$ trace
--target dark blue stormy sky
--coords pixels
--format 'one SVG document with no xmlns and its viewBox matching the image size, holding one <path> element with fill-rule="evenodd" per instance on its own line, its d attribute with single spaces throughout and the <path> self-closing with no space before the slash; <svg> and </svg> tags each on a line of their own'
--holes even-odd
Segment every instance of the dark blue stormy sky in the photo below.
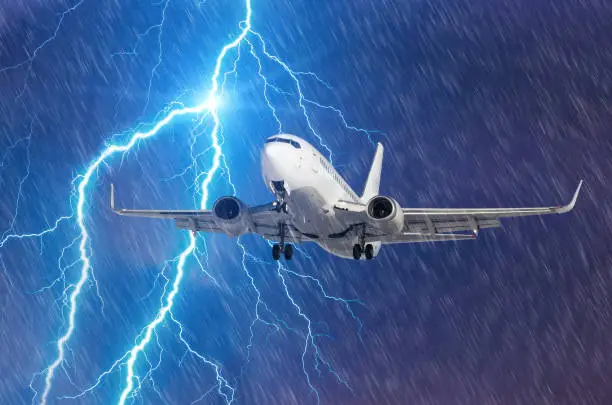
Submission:
<svg viewBox="0 0 612 405">
<path fill-rule="evenodd" d="M 261 297 L 261 321 L 255 322 L 257 293 L 241 265 L 243 254 L 236 241 L 223 236 L 207 236 L 197 255 L 210 278 L 190 259 L 172 310 L 192 348 L 218 363 L 239 404 L 316 404 L 315 387 L 321 404 L 607 404 L 612 394 L 611 250 L 612 102 L 612 5 L 608 1 L 534 0 L 253 1 L 252 27 L 265 38 L 268 48 L 296 71 L 315 71 L 332 89 L 308 76 L 299 76 L 305 97 L 341 109 L 350 125 L 384 132 L 371 137 L 387 146 L 382 191 L 410 207 L 554 205 L 568 200 L 580 178 L 586 181 L 575 211 L 569 215 L 504 221 L 504 228 L 482 233 L 478 241 L 386 247 L 376 261 L 360 263 L 334 258 L 312 245 L 305 245 L 286 270 L 320 279 L 320 283 L 282 271 L 291 298 L 309 320 L 313 338 L 302 358 L 309 324 L 291 303 L 265 241 L 244 236 L 247 269 Z M 72 182 L 109 143 L 127 141 L 137 127 L 146 130 L 179 102 L 192 106 L 205 100 L 218 51 L 239 34 L 245 5 L 238 1 L 34 1 L 0 2 L 0 229 L 3 242 L 0 249 L 0 404 L 40 403 L 46 369 L 57 357 L 56 340 L 66 332 L 68 317 L 64 289 L 80 278 L 77 225 L 73 217 L 42 238 L 6 239 L 7 235 L 37 233 L 73 211 L 77 202 Z M 79 297 L 75 324 L 63 365 L 54 373 L 48 404 L 116 404 L 125 385 L 126 365 L 121 365 L 86 396 L 68 400 L 91 385 L 138 341 L 142 329 L 154 319 L 163 299 L 162 264 L 184 250 L 188 236 L 164 222 L 117 217 L 108 213 L 109 185 L 114 181 L 121 205 L 148 208 L 191 208 L 198 205 L 190 154 L 199 154 L 197 171 L 210 165 L 210 120 L 179 119 L 130 152 L 99 167 L 86 192 L 85 217 L 93 270 Z M 220 107 L 226 161 L 239 197 L 249 204 L 269 202 L 259 171 L 259 147 L 278 128 L 265 100 L 256 62 L 244 43 L 235 74 L 229 74 Z M 176 324 L 166 318 L 134 368 L 142 383 L 133 404 L 189 404 L 211 391 L 199 404 L 224 404 L 226 399 L 217 393 L 214 369 L 187 351 Z M 313 126 L 333 152 L 334 163 L 354 188 L 360 192 L 374 147 L 365 134 L 345 128 L 337 113 L 308 104 Z M 271 83 L 292 95 L 270 94 L 284 129 L 319 145 L 298 107 L 294 84 L 279 66 L 263 59 L 262 71 Z M 225 169 L 212 182 L 210 199 L 232 192 Z M 231 71 L 237 52 L 229 52 L 221 72 Z M 172 282 L 177 267 L 171 262 L 164 273 Z M 66 277 L 39 293 L 60 275 L 59 259 Z M 354 300 L 347 305 L 324 295 Z"/>
</svg>

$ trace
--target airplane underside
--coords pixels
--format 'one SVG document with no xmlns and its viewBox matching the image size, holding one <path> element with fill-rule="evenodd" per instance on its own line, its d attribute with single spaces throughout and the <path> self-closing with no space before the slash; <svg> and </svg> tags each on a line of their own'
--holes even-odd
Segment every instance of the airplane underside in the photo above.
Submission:
<svg viewBox="0 0 612 405">
<path fill-rule="evenodd" d="M 364 259 L 369 260 L 375 257 L 380 249 L 380 243 L 365 243 L 364 237 L 360 237 L 359 230 L 364 228 L 345 223 L 336 218 L 333 208 L 328 207 L 324 197 L 318 192 L 317 188 L 308 186 L 291 191 L 287 191 L 283 186 L 284 182 L 275 182 L 274 190 L 278 192 L 279 204 L 286 204 L 286 210 L 292 218 L 291 226 L 282 231 L 277 243 L 273 245 L 273 257 L 276 261 L 283 252 L 287 260 L 291 259 L 293 252 L 293 247 L 286 243 L 284 239 L 293 239 L 287 235 L 298 236 L 303 239 L 312 241 L 329 253 L 342 258 Z"/>
</svg>

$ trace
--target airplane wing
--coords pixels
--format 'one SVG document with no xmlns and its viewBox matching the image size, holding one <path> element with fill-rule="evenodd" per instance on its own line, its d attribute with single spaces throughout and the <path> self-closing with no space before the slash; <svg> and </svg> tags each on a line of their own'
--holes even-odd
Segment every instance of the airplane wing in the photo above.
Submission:
<svg viewBox="0 0 612 405">
<path fill-rule="evenodd" d="M 223 232 L 221 228 L 216 225 L 214 221 L 214 217 L 211 210 L 149 210 L 133 209 L 115 208 L 115 201 L 114 185 L 111 184 L 111 209 L 117 214 L 125 216 L 132 216 L 150 218 L 174 219 L 177 227 L 194 231 Z"/>
<path fill-rule="evenodd" d="M 111 183 L 111 209 L 117 214 L 125 216 L 131 216 L 151 218 L 172 219 L 178 228 L 199 232 L 227 233 L 227 230 L 222 228 L 215 220 L 212 210 L 147 210 L 115 208 L 114 187 Z M 262 205 L 248 208 L 248 217 L 246 233 L 256 233 L 267 239 L 275 240 L 280 237 L 280 232 L 279 223 L 288 221 L 287 214 L 283 212 L 278 212 L 274 203 Z M 296 242 L 309 239 L 303 236 L 295 229 L 289 227 L 286 236 L 286 241 L 292 241 Z"/>
<path fill-rule="evenodd" d="M 561 214 L 571 211 L 575 206 L 582 184 L 581 180 L 571 200 L 567 205 L 559 206 L 523 208 L 457 208 L 453 209 L 437 208 L 402 208 L 404 226 L 401 232 L 396 234 L 385 234 L 367 224 L 366 205 L 340 202 L 336 206 L 337 212 L 354 221 L 359 218 L 366 226 L 366 242 L 380 241 L 385 244 L 452 240 L 473 239 L 480 229 L 497 227 L 501 226 L 500 219 L 505 218 L 524 216 L 554 214 Z M 474 234 L 457 233 L 469 231 Z"/>
</svg>

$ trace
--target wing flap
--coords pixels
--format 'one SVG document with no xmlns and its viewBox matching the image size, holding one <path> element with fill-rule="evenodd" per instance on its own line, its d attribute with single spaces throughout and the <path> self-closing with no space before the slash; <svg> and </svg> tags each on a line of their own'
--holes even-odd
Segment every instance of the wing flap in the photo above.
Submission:
<svg viewBox="0 0 612 405">
<path fill-rule="evenodd" d="M 447 233 L 465 231 L 473 231 L 479 229 L 492 228 L 501 226 L 500 221 L 496 219 L 470 218 L 466 216 L 457 218 L 449 217 L 442 218 L 438 217 L 423 217 L 417 218 L 405 216 L 405 222 L 404 231 L 412 233 L 427 233 L 431 234 L 440 233 Z"/>
<path fill-rule="evenodd" d="M 401 234 L 366 237 L 366 242 L 380 242 L 384 244 L 416 243 L 423 242 L 457 241 L 462 240 L 472 240 L 476 238 L 476 236 L 472 234 L 423 234 L 417 233 L 405 232 Z"/>
<path fill-rule="evenodd" d="M 216 225 L 212 219 L 204 218 L 191 217 L 189 218 L 179 218 L 175 219 L 175 223 L 177 228 L 182 229 L 201 232 L 208 232 L 223 233 L 223 230 Z"/>
</svg>

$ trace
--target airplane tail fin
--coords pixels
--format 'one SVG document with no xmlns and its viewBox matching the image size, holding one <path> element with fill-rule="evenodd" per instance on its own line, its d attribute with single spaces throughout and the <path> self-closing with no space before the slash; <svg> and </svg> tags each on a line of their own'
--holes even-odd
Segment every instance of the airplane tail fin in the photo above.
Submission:
<svg viewBox="0 0 612 405">
<path fill-rule="evenodd" d="M 379 190 L 381 174 L 384 149 L 382 144 L 378 142 L 377 147 L 371 166 L 361 198 L 361 202 L 365 203 L 378 194 Z"/>
</svg>

